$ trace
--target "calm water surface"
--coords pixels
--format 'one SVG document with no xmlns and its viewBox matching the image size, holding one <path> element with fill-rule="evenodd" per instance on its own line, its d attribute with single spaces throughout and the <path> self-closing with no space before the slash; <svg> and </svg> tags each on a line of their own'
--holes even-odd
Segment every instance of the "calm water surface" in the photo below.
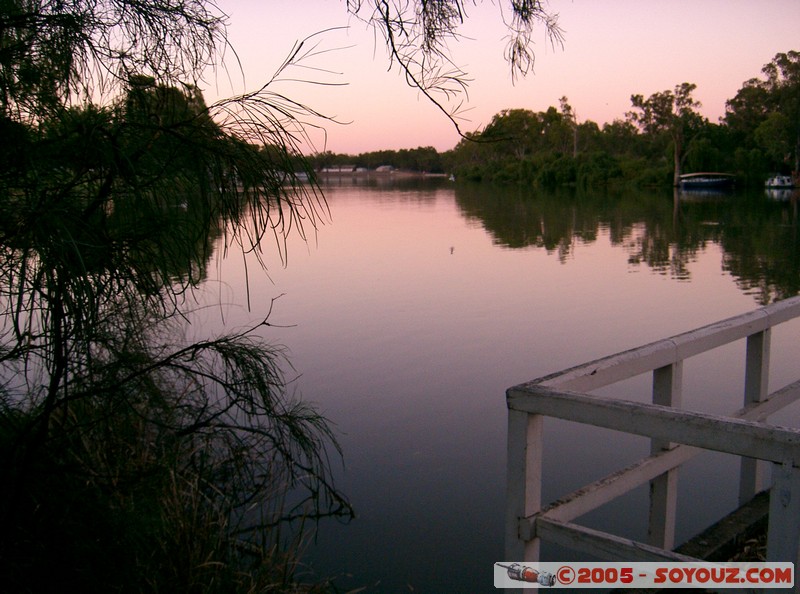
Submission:
<svg viewBox="0 0 800 594">
<path fill-rule="evenodd" d="M 218 257 L 203 288 L 226 305 L 206 311 L 208 322 L 242 326 L 271 312 L 269 338 L 288 347 L 297 396 L 314 403 L 335 425 L 344 454 L 344 464 L 336 469 L 339 487 L 350 497 L 358 517 L 347 526 L 325 521 L 306 555 L 309 576 L 334 576 L 343 589 L 365 586 L 367 592 L 492 592 L 493 562 L 502 560 L 506 430 L 505 389 L 520 382 L 725 318 L 800 292 L 800 258 L 796 202 L 750 193 L 726 197 L 690 196 L 676 202 L 670 193 L 610 195 L 536 194 L 446 183 L 359 185 L 346 181 L 325 187 L 331 218 L 307 244 L 297 239 L 289 242 L 287 267 L 267 248 L 268 278 L 249 262 L 250 312 L 245 305 L 244 265 L 240 256 Z M 555 421 L 546 424 L 545 497 L 551 500 L 646 454 L 647 441 Z M 734 460 L 710 455 L 689 467 L 681 477 L 679 540 L 687 538 L 735 506 Z M 721 414 L 741 406 L 743 343 L 686 362 L 684 406 Z M 644 539 L 647 495 L 641 490 L 585 519 L 587 524 Z M 774 333 L 772 389 L 796 378 L 800 326 L 793 324 Z M 649 377 L 628 380 L 613 393 L 641 401 L 648 397 Z M 544 558 L 551 560 L 582 559 L 574 553 L 544 546 Z M 790 410 L 780 423 L 799 425 L 797 410 Z"/>
</svg>

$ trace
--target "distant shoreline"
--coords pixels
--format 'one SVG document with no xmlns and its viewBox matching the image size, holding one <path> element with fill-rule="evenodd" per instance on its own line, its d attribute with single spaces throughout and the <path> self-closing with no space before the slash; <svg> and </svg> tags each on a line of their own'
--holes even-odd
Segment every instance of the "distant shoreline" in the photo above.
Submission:
<svg viewBox="0 0 800 594">
<path fill-rule="evenodd" d="M 422 172 L 403 170 L 379 171 L 375 170 L 347 170 L 341 171 L 321 170 L 315 172 L 317 176 L 321 178 L 326 177 L 345 177 L 349 176 L 356 177 L 379 177 L 384 178 L 388 177 L 409 178 L 417 177 L 432 178 L 447 178 L 449 174 L 443 173 L 436 173 Z"/>
</svg>

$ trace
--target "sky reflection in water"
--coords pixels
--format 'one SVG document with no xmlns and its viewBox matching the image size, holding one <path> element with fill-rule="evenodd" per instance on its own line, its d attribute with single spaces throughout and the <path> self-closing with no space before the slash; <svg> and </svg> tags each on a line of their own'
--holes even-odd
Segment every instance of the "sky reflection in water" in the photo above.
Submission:
<svg viewBox="0 0 800 594">
<path fill-rule="evenodd" d="M 465 188 L 444 183 L 418 187 L 326 187 L 332 218 L 307 245 L 294 238 L 288 246 L 288 267 L 269 259 L 269 279 L 249 262 L 251 311 L 246 309 L 242 258 L 232 255 L 209 266 L 208 296 L 236 303 L 202 312 L 203 333 L 219 324 L 222 311 L 227 325 L 240 326 L 265 317 L 275 296 L 271 324 L 267 337 L 288 347 L 298 396 L 312 402 L 336 425 L 346 461 L 338 482 L 356 507 L 357 519 L 347 527 L 324 522 L 316 546 L 310 547 L 308 561 L 323 575 L 342 575 L 341 587 L 372 586 L 367 591 L 463 592 L 492 591 L 492 564 L 502 558 L 506 415 L 504 390 L 517 383 L 757 308 L 763 290 L 741 290 L 747 283 L 730 274 L 744 258 L 727 256 L 722 244 L 760 233 L 778 239 L 777 257 L 797 261 L 792 204 L 760 205 L 761 227 L 736 231 L 736 225 L 760 218 L 731 207 L 726 200 L 674 206 L 669 195 L 582 200 L 569 197 L 534 198 L 488 188 Z M 548 423 L 545 459 L 545 499 L 551 499 L 633 461 L 648 450 L 646 440 L 555 422 Z M 720 413 L 740 407 L 743 343 L 686 362 L 685 406 Z M 679 540 L 736 503 L 731 461 L 711 456 L 685 471 L 680 506 L 686 519 L 678 526 Z M 614 528 L 630 537 L 643 538 L 647 493 L 643 490 L 590 519 L 597 528 Z M 798 324 L 774 335 L 772 390 L 792 380 Z M 719 499 L 699 505 L 691 484 L 712 472 L 720 477 Z M 615 394 L 637 399 L 647 398 L 650 378 L 640 377 L 615 388 Z M 769 228 L 770 216 L 782 221 L 783 231 Z M 544 551 L 562 561 L 568 551 Z"/>
</svg>

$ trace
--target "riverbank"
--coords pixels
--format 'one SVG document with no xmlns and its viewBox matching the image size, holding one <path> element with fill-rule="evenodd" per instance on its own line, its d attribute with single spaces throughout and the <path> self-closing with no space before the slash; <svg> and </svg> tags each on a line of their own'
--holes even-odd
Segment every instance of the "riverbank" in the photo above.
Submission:
<svg viewBox="0 0 800 594">
<path fill-rule="evenodd" d="M 351 177 L 365 179 L 373 178 L 378 179 L 401 179 L 424 178 L 439 178 L 444 179 L 450 177 L 445 173 L 433 173 L 398 169 L 384 170 L 356 169 L 351 170 L 333 169 L 325 169 L 315 172 L 320 179 L 331 178 L 347 178 Z"/>
</svg>

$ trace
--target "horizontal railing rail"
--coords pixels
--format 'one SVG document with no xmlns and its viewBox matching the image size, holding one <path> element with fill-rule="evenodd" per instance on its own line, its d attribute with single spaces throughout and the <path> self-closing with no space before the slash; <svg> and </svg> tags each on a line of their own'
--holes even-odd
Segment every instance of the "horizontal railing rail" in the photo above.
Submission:
<svg viewBox="0 0 800 594">
<path fill-rule="evenodd" d="M 508 405 L 515 410 L 573 421 L 637 435 L 645 436 L 716 451 L 780 463 L 797 461 L 800 465 L 800 430 L 776 428 L 761 422 L 676 409 L 668 406 L 634 402 L 599 396 L 581 394 L 533 386 L 525 389 L 510 390 L 508 394 Z"/>
<path fill-rule="evenodd" d="M 800 316 L 800 297 L 795 297 L 693 330 L 570 368 L 513 388 L 534 384 L 538 384 L 580 392 L 586 392 L 666 366 L 763 331 Z"/>
</svg>

